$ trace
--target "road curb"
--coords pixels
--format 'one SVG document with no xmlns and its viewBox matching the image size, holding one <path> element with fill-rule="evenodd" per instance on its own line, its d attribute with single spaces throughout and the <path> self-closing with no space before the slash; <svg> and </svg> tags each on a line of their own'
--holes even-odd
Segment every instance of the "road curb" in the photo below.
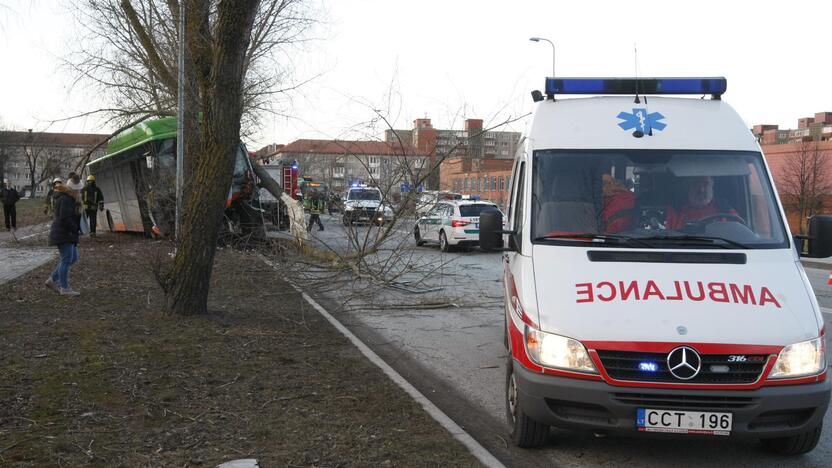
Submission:
<svg viewBox="0 0 832 468">
<path fill-rule="evenodd" d="M 479 462 L 488 467 L 505 468 L 503 464 L 469 434 L 411 384 L 339 321 L 298 286 L 284 278 L 304 299 L 357 348 L 367 358 L 378 367 L 397 385 L 419 404 L 425 411 L 457 440 L 464 445 Z M 275 266 L 265 258 L 261 256 L 261 260 L 276 271 Z"/>
</svg>

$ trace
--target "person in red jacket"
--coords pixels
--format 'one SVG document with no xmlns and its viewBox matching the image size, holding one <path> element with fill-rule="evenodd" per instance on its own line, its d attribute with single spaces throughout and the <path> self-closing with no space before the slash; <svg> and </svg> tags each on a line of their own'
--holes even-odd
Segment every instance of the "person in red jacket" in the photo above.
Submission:
<svg viewBox="0 0 832 468">
<path fill-rule="evenodd" d="M 607 174 L 603 175 L 603 207 L 601 213 L 601 217 L 604 227 L 603 233 L 617 233 L 628 230 L 633 228 L 635 215 L 634 211 L 635 207 L 635 194 L 626 188 L 623 182 L 619 181 Z"/>
<path fill-rule="evenodd" d="M 715 201 L 713 188 L 714 182 L 712 177 L 708 176 L 690 177 L 687 186 L 688 190 L 687 199 L 687 204 L 680 209 L 669 207 L 666 214 L 666 225 L 667 229 L 680 230 L 688 223 L 694 222 L 716 214 L 726 214 L 737 215 L 737 212 L 732 208 L 722 206 Z"/>
</svg>

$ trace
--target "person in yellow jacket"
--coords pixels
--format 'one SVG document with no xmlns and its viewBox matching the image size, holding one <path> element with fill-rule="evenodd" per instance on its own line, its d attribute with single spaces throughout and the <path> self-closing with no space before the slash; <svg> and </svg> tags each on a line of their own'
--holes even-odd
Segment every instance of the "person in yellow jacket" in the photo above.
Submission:
<svg viewBox="0 0 832 468">
<path fill-rule="evenodd" d="M 97 210 L 103 211 L 103 204 L 104 198 L 102 192 L 99 187 L 96 186 L 94 175 L 89 175 L 85 186 L 81 191 L 81 201 L 89 222 L 90 232 L 91 237 L 96 235 L 97 219 Z"/>
<path fill-rule="evenodd" d="M 313 225 L 317 223 L 319 227 L 319 231 L 323 231 L 324 228 L 320 219 L 320 215 L 324 208 L 325 202 L 321 194 L 317 193 L 313 193 L 310 205 L 310 216 L 307 228 L 308 233 L 312 229 Z"/>
</svg>

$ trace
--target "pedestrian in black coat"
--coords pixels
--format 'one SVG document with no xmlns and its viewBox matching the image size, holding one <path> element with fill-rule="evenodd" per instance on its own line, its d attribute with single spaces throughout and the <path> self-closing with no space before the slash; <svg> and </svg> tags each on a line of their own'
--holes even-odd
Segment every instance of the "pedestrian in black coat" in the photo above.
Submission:
<svg viewBox="0 0 832 468">
<path fill-rule="evenodd" d="M 0 189 L 0 200 L 2 200 L 5 224 L 7 230 L 16 230 L 16 204 L 20 197 L 18 192 L 10 183 L 8 179 L 4 179 L 2 187 Z"/>
<path fill-rule="evenodd" d="M 69 268 L 78 261 L 79 256 L 77 246 L 79 238 L 80 222 L 80 214 L 78 202 L 74 195 L 74 191 L 60 184 L 56 184 L 54 188 L 54 216 L 49 235 L 49 245 L 57 246 L 60 256 L 60 260 L 57 266 L 45 283 L 49 287 L 57 291 L 62 295 L 75 296 L 81 294 L 69 287 Z"/>
</svg>

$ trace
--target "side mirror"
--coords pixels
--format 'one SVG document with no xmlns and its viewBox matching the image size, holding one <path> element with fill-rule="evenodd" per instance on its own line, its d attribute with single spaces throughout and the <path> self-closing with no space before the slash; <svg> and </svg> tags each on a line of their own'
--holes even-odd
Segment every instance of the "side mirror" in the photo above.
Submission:
<svg viewBox="0 0 832 468">
<path fill-rule="evenodd" d="M 482 249 L 488 251 L 498 251 L 503 249 L 503 240 L 502 236 L 503 232 L 502 215 L 499 210 L 493 209 L 484 209 L 480 214 L 479 222 L 480 226 L 479 231 L 479 244 Z"/>
<path fill-rule="evenodd" d="M 832 256 L 832 215 L 815 215 L 810 219 L 809 230 L 809 256 L 816 258 L 824 258 Z"/>
</svg>

